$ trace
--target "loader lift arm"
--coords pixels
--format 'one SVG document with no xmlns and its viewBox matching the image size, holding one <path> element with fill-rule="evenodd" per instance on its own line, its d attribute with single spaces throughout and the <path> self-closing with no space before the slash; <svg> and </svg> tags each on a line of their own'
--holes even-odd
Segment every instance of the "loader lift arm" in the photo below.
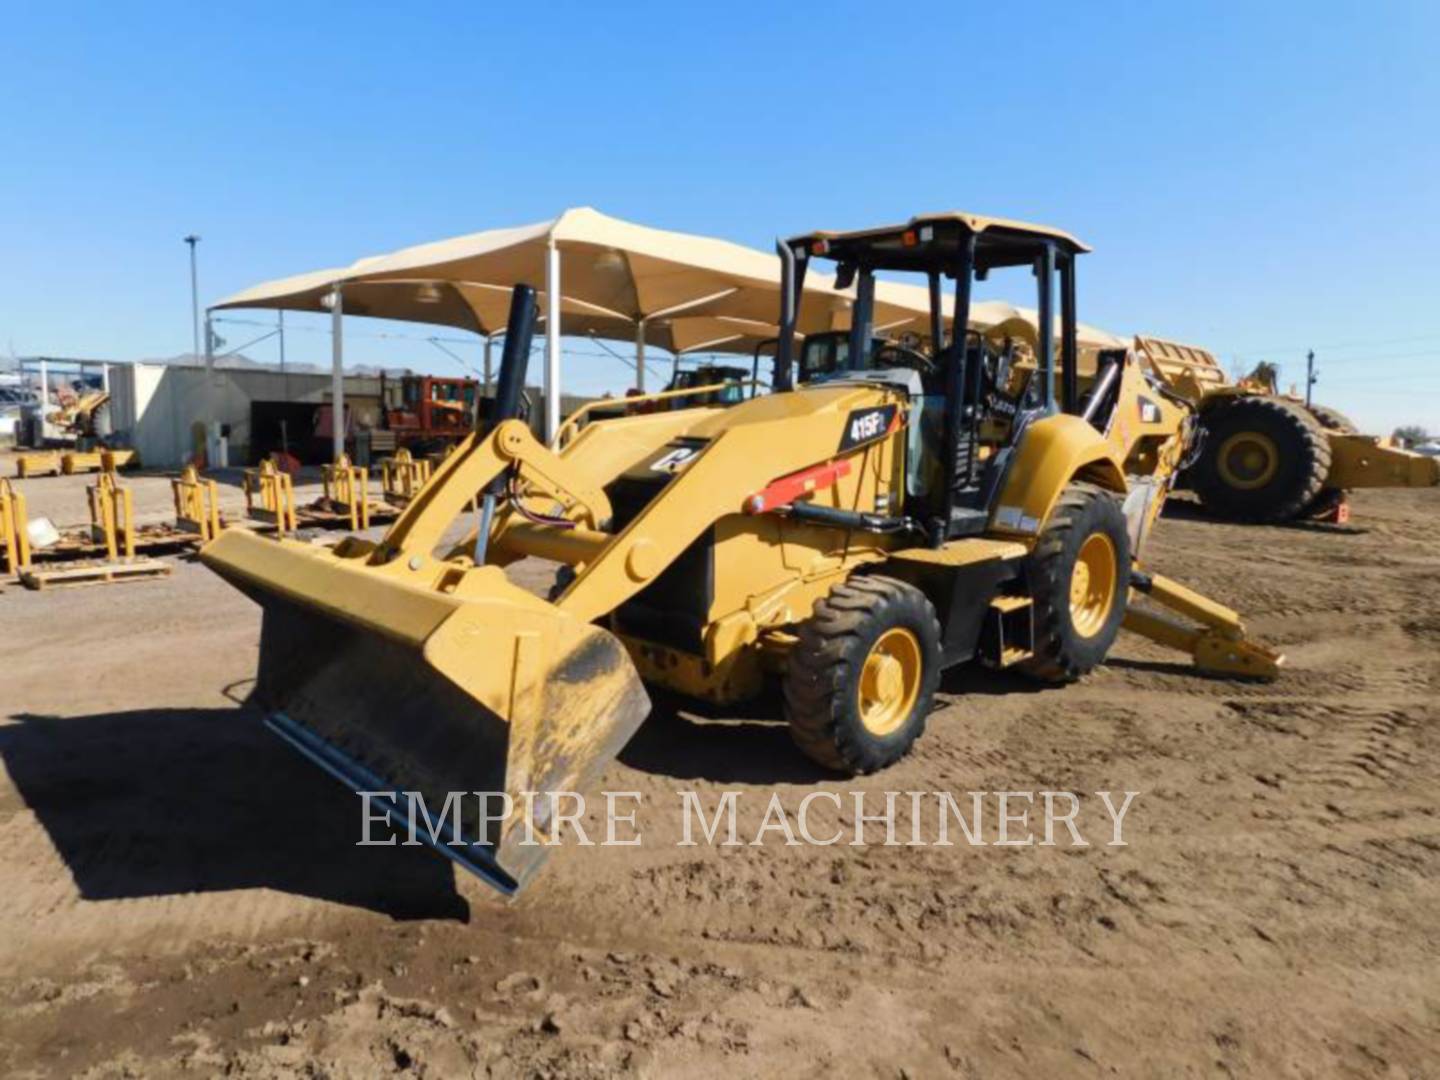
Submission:
<svg viewBox="0 0 1440 1080">
<path fill-rule="evenodd" d="M 843 456 L 837 450 L 848 413 L 863 402 L 886 396 L 882 391 L 838 389 L 814 392 L 806 401 L 809 423 L 796 423 L 798 399 L 780 395 L 747 403 L 753 417 L 750 423 L 722 430 L 680 468 L 656 498 L 587 566 L 559 599 L 556 606 L 582 621 L 596 620 L 628 600 L 676 560 L 691 543 L 723 517 L 743 512 L 747 498 L 779 477 L 848 457 L 862 458 L 868 450 L 864 444 L 848 449 Z"/>
</svg>

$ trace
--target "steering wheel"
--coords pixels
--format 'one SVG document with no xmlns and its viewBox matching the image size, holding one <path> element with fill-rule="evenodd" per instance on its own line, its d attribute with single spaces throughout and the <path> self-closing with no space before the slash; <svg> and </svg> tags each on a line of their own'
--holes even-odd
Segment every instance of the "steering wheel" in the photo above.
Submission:
<svg viewBox="0 0 1440 1080">
<path fill-rule="evenodd" d="M 909 368 L 925 375 L 933 374 L 936 369 L 934 361 L 919 350 L 895 343 L 887 343 L 874 350 L 872 354 L 871 365 L 872 369 L 881 369 L 890 367 Z"/>
</svg>

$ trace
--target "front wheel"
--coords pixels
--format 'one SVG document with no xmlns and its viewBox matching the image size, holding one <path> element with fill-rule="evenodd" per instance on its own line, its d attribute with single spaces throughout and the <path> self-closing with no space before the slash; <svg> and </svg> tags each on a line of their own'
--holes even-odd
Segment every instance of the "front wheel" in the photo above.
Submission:
<svg viewBox="0 0 1440 1080">
<path fill-rule="evenodd" d="M 798 629 L 798 641 L 790 652 L 783 681 L 785 711 L 795 743 L 808 757 L 825 767 L 851 775 L 876 772 L 903 757 L 923 731 L 940 674 L 940 627 L 933 607 L 923 593 L 906 583 L 879 576 L 860 576 L 839 585 L 817 604 L 813 613 Z"/>
<path fill-rule="evenodd" d="M 1033 656 L 1019 665 L 1021 672 L 1044 681 L 1061 683 L 1076 680 L 1103 662 L 1118 634 L 1125 613 L 1130 579 L 1130 546 L 1126 518 L 1115 496 L 1103 489 L 1077 481 L 1066 488 L 1052 512 L 1027 563 L 1027 575 L 1034 608 L 1035 639 Z"/>
</svg>

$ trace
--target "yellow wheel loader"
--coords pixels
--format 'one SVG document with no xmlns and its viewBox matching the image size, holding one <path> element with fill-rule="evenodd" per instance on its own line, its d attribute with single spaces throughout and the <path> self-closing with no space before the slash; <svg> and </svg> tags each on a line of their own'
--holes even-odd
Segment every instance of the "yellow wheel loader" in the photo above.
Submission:
<svg viewBox="0 0 1440 1080">
<path fill-rule="evenodd" d="M 543 859 L 557 801 L 526 794 L 582 791 L 649 714 L 645 682 L 722 704 L 750 697 L 777 680 L 797 747 L 822 765 L 850 775 L 881 769 L 904 755 L 923 731 L 942 669 L 972 660 L 1057 683 L 1080 678 L 1104 660 L 1122 625 L 1189 653 L 1201 669 L 1227 675 L 1273 677 L 1282 658 L 1247 639 L 1237 614 L 1141 568 L 1137 560 L 1187 450 L 1192 412 L 1123 349 L 1103 354 L 1089 378 L 1076 371 L 1075 261 L 1085 247 L 1059 230 L 952 213 L 860 233 L 806 235 L 779 245 L 784 280 L 773 392 L 720 409 L 673 410 L 592 423 L 558 453 L 539 443 L 517 416 L 534 321 L 534 290 L 516 286 L 498 384 L 483 427 L 460 443 L 378 543 L 351 537 L 330 549 L 229 529 L 202 551 L 202 560 L 265 608 L 256 693 L 273 731 L 403 824 L 421 793 L 428 816 L 415 835 L 507 893 L 525 884 Z M 972 280 L 1007 268 L 1037 277 L 1040 319 L 1031 373 L 1008 368 L 1009 353 L 972 331 L 946 343 L 941 278 L 955 280 L 953 326 L 967 328 Z M 798 386 L 793 383 L 795 310 L 810 259 L 833 258 L 857 294 L 845 363 Z M 922 272 L 931 285 L 934 355 L 872 342 L 874 284 L 877 271 Z M 550 599 L 542 599 L 507 581 L 504 566 L 527 555 L 565 564 Z M 1059 348 L 1053 337 L 1057 289 L 1062 319 Z"/>
<path fill-rule="evenodd" d="M 1342 412 L 1279 392 L 1272 367 L 1261 365 L 1249 376 L 1232 382 L 1212 353 L 1198 347 L 1142 336 L 1135 342 L 1170 388 L 1196 406 L 1202 436 L 1195 458 L 1182 479 L 1209 511 L 1224 518 L 1261 523 L 1311 519 L 1347 521 L 1346 491 L 1372 487 L 1431 487 L 1440 485 L 1440 460 L 1395 447 L 1382 438 L 1360 434 Z"/>
<path fill-rule="evenodd" d="M 109 415 L 111 396 L 107 390 L 92 390 L 80 395 L 66 388 L 62 392 L 60 408 L 47 415 L 48 422 L 57 426 L 66 434 L 84 441 L 102 439 L 109 437 Z"/>
</svg>

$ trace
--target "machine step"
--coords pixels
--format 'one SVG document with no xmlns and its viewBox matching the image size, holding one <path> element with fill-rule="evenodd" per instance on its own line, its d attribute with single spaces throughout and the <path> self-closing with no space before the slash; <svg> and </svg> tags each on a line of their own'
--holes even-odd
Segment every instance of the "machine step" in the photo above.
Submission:
<svg viewBox="0 0 1440 1080">
<path fill-rule="evenodd" d="M 1005 668 L 1032 657 L 1034 645 L 1034 611 L 1032 597 L 1019 595 L 997 595 L 990 600 L 986 614 L 981 644 L 981 659 L 988 665 L 995 668 Z"/>
</svg>

